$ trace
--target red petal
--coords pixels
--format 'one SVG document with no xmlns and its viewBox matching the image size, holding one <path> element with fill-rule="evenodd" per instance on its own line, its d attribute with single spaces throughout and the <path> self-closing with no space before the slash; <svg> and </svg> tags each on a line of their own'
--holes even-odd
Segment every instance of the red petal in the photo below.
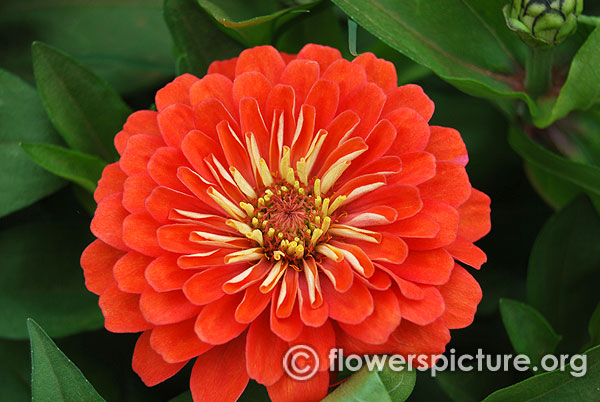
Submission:
<svg viewBox="0 0 600 402">
<path fill-rule="evenodd" d="M 132 364 L 132 368 L 140 377 L 146 386 L 153 386 L 162 382 L 176 374 L 188 361 L 184 361 L 179 363 L 168 363 L 154 350 L 150 344 L 151 331 L 145 331 L 137 340 L 133 355 Z"/>
<path fill-rule="evenodd" d="M 306 44 L 300 51 L 297 56 L 298 59 L 307 59 L 315 61 L 319 63 L 320 68 L 320 72 L 323 73 L 327 69 L 330 64 L 339 59 L 341 59 L 341 54 L 339 50 L 334 48 L 329 47 L 316 44 Z"/>
<path fill-rule="evenodd" d="M 184 285 L 183 290 L 188 299 L 195 304 L 202 305 L 207 304 L 219 299 L 225 294 L 222 288 L 224 283 L 236 276 L 247 268 L 248 264 L 233 264 L 216 267 L 206 269 L 201 272 L 194 275 Z"/>
<path fill-rule="evenodd" d="M 98 202 L 107 195 L 123 191 L 123 185 L 128 176 L 122 171 L 118 162 L 116 162 L 106 166 L 102 172 L 102 176 L 98 182 L 98 185 L 94 193 L 94 200 Z"/>
<path fill-rule="evenodd" d="M 401 172 L 394 176 L 393 180 L 402 183 L 416 185 L 423 183 L 435 177 L 436 173 L 436 159 L 431 153 L 425 152 L 412 152 L 408 153 L 404 153 L 401 157 L 402 163 L 402 168 Z"/>
<path fill-rule="evenodd" d="M 426 120 L 418 113 L 412 109 L 406 108 L 398 108 L 384 115 L 383 118 L 390 120 L 396 129 L 397 133 L 395 142 L 387 153 L 393 155 L 400 155 L 407 152 L 423 151 L 428 143 L 430 136 L 430 129 Z"/>
<path fill-rule="evenodd" d="M 144 271 L 153 259 L 144 255 L 134 251 L 130 251 L 119 259 L 115 264 L 113 270 L 114 279 L 115 279 L 120 290 L 131 293 L 141 293 L 146 288 L 147 284 L 144 275 Z"/>
<path fill-rule="evenodd" d="M 184 283 L 194 275 L 194 271 L 190 270 L 185 270 L 178 267 L 177 262 L 177 255 L 170 254 L 161 256 L 153 260 L 147 267 L 144 274 L 147 281 L 156 292 L 163 292 L 180 289 L 184 286 Z"/>
<path fill-rule="evenodd" d="M 146 212 L 139 212 L 128 216 L 123 222 L 123 240 L 127 246 L 145 255 L 157 257 L 164 253 L 164 250 L 158 245 L 157 235 L 158 223 Z"/>
<path fill-rule="evenodd" d="M 142 212 L 145 208 L 145 203 L 146 199 L 157 185 L 156 183 L 147 172 L 143 172 L 128 177 L 124 184 L 122 205 L 131 213 Z"/>
<path fill-rule="evenodd" d="M 393 291 L 371 291 L 374 302 L 374 312 L 361 323 L 356 325 L 351 325 L 340 322 L 339 326 L 351 336 L 369 344 L 381 344 L 386 342 L 391 334 L 398 326 L 401 320 L 401 314 L 398 300 Z"/>
<path fill-rule="evenodd" d="M 408 248 L 405 242 L 400 238 L 397 235 L 383 232 L 381 233 L 382 239 L 380 243 L 373 243 L 357 240 L 351 240 L 352 243 L 360 247 L 371 260 L 376 261 L 384 261 L 399 264 L 405 261 L 408 252 Z"/>
<path fill-rule="evenodd" d="M 430 152 L 435 155 L 437 160 L 454 162 L 464 166 L 467 164 L 468 160 L 467 149 L 458 131 L 454 129 L 445 127 L 431 126 L 431 136 L 426 148 L 426 151 Z"/>
<path fill-rule="evenodd" d="M 409 218 L 397 221 L 389 225 L 378 227 L 377 229 L 391 232 L 398 236 L 405 238 L 434 238 L 440 231 L 440 225 L 435 220 L 422 213 L 421 213 Z"/>
<path fill-rule="evenodd" d="M 197 336 L 194 330 L 194 319 L 190 319 L 182 322 L 171 324 L 158 326 L 153 329 L 150 339 L 150 343 L 153 349 L 160 354 L 165 361 L 169 363 L 175 363 L 185 361 L 202 354 L 211 349 L 212 345 L 202 342 Z"/>
<path fill-rule="evenodd" d="M 157 119 L 161 134 L 166 144 L 173 147 L 179 147 L 183 139 L 188 132 L 195 129 L 193 109 L 189 106 L 180 103 L 176 103 L 168 107 L 159 113 Z"/>
<path fill-rule="evenodd" d="M 280 81 L 281 84 L 289 85 L 294 88 L 295 96 L 295 115 L 297 115 L 301 106 L 304 102 L 308 93 L 318 79 L 319 77 L 319 65 L 317 62 L 307 60 L 297 59 L 290 62 L 283 71 Z"/>
<path fill-rule="evenodd" d="M 122 236 L 122 228 L 124 219 L 128 216 L 128 212 L 122 206 L 122 193 L 114 193 L 103 198 L 98 204 L 94 217 L 91 222 L 91 231 L 95 236 L 113 247 L 123 250 L 129 250 L 123 241 Z"/>
<path fill-rule="evenodd" d="M 443 162 L 438 161 L 437 164 L 436 176 L 432 179 L 420 185 L 419 189 L 423 199 L 430 199 L 442 201 L 452 206 L 457 207 L 465 202 L 471 195 L 471 185 L 467 174 L 464 167 L 458 164 L 451 162 Z"/>
<path fill-rule="evenodd" d="M 160 223 L 165 224 L 169 222 L 169 217 L 170 213 L 173 209 L 204 214 L 211 214 L 212 210 L 195 197 L 176 191 L 166 187 L 156 187 L 146 200 L 145 206 L 148 212 Z"/>
<path fill-rule="evenodd" d="M 363 67 L 352 63 L 344 59 L 339 59 L 330 64 L 328 68 L 322 73 L 321 78 L 335 82 L 339 85 L 339 99 L 342 101 L 346 99 L 350 93 L 366 84 L 367 80 L 366 73 Z M 346 109 L 340 109 L 341 112 Z"/>
<path fill-rule="evenodd" d="M 419 251 L 411 250 L 403 264 L 385 264 L 389 269 L 397 275 L 405 279 L 413 282 L 436 285 L 441 285 L 447 282 L 454 265 L 454 261 L 451 255 L 447 251 L 442 248 L 425 251 Z"/>
<path fill-rule="evenodd" d="M 313 377 L 307 380 L 297 381 L 285 374 L 276 384 L 266 387 L 270 398 L 273 402 L 315 402 L 320 401 L 326 396 L 329 385 L 330 375 L 328 372 L 317 372 Z"/>
<path fill-rule="evenodd" d="M 181 150 L 196 172 L 206 178 L 211 178 L 212 174 L 205 164 L 204 160 L 208 155 L 213 154 L 218 160 L 225 160 L 219 143 L 215 139 L 211 138 L 202 132 L 197 130 L 192 130 L 184 139 L 181 146 Z"/>
<path fill-rule="evenodd" d="M 328 281 L 323 281 L 322 285 L 322 289 L 325 301 L 329 304 L 329 314 L 332 319 L 350 324 L 358 324 L 364 321 L 364 319 L 373 313 L 374 309 L 374 303 L 370 292 L 365 285 L 360 282 L 355 280 L 349 290 L 344 293 L 337 292 Z"/>
<path fill-rule="evenodd" d="M 309 149 L 314 136 L 315 121 L 316 115 L 316 110 L 313 106 L 307 105 L 302 105 L 301 110 L 302 120 L 303 120 L 301 129 L 296 138 L 296 133 L 294 133 L 295 138 L 291 148 L 291 161 L 292 167 L 302 157 L 306 155 Z"/>
<path fill-rule="evenodd" d="M 463 268 L 456 263 L 449 281 L 444 285 L 438 288 L 446 304 L 446 309 L 442 317 L 445 324 L 451 329 L 463 328 L 468 326 L 472 323 L 478 304 L 481 300 L 482 296 L 481 288 L 475 279 Z"/>
<path fill-rule="evenodd" d="M 112 269 L 114 265 L 120 257 L 124 255 L 123 251 L 114 248 L 105 243 L 101 239 L 96 239 L 83 251 L 80 262 L 84 272 L 85 284 L 88 290 L 98 295 L 102 294 L 107 287 L 113 282 Z"/>
<path fill-rule="evenodd" d="M 199 103 L 194 110 L 194 119 L 196 128 L 213 139 L 217 139 L 216 126 L 222 121 L 228 121 L 236 133 L 240 131 L 237 123 L 221 102 L 214 98 L 210 98 Z"/>
<path fill-rule="evenodd" d="M 262 279 L 270 271 L 274 263 L 263 258 L 257 263 L 247 268 L 240 274 L 243 278 L 238 277 L 224 283 L 222 287 L 225 292 L 229 294 L 237 293 Z"/>
<path fill-rule="evenodd" d="M 273 86 L 277 83 L 285 67 L 285 63 L 277 50 L 271 46 L 258 46 L 256 47 L 244 50 L 240 55 L 237 62 L 235 73 L 236 77 L 248 71 L 257 71 L 263 74 Z"/>
<path fill-rule="evenodd" d="M 419 250 L 428 250 L 446 246 L 454 242 L 457 234 L 459 219 L 458 213 L 454 208 L 443 202 L 432 200 L 423 200 L 423 206 L 422 213 L 436 221 L 440 225 L 440 230 L 434 239 L 423 238 L 419 239 L 415 238 L 406 238 L 405 240 L 410 249 Z"/>
<path fill-rule="evenodd" d="M 278 381 L 284 373 L 282 363 L 284 355 L 288 348 L 288 344 L 271 332 L 269 322 L 269 312 L 264 312 L 250 325 L 246 340 L 246 363 L 247 371 L 250 377 L 260 383 L 266 385 L 271 385 Z"/>
<path fill-rule="evenodd" d="M 319 307 L 313 307 L 310 302 L 308 288 L 304 275 L 300 275 L 298 283 L 298 289 L 297 294 L 301 320 L 307 326 L 316 327 L 320 327 L 327 321 L 329 314 L 328 304 L 321 299 L 319 301 Z"/>
<path fill-rule="evenodd" d="M 189 192 L 187 188 L 180 181 L 177 176 L 178 167 L 179 168 L 183 166 L 187 167 L 189 164 L 182 153 L 178 148 L 170 147 L 161 147 L 154 153 L 148 163 L 147 169 L 149 174 L 158 185 L 167 187 L 182 192 Z"/>
<path fill-rule="evenodd" d="M 227 122 L 221 122 L 217 128 L 220 143 L 224 153 L 227 163 L 231 167 L 235 167 L 248 182 L 250 185 L 254 185 L 254 178 L 252 166 L 245 146 L 240 140 L 235 133 L 232 132 Z"/>
<path fill-rule="evenodd" d="M 238 110 L 234 105 L 232 93 L 233 84 L 231 80 L 222 74 L 208 74 L 191 86 L 190 91 L 190 102 L 194 108 L 199 103 L 210 98 L 217 98 L 233 116 L 237 115 Z"/>
<path fill-rule="evenodd" d="M 290 316 L 285 318 L 279 318 L 276 314 L 276 291 L 273 294 L 273 299 L 271 303 L 270 322 L 271 330 L 281 338 L 288 342 L 297 338 L 302 330 L 303 326 L 303 323 L 300 316 L 298 303 L 294 305 L 294 308 Z"/>
<path fill-rule="evenodd" d="M 235 69 L 237 62 L 237 57 L 227 60 L 219 61 L 215 61 L 210 64 L 208 69 L 207 74 L 221 74 L 227 77 L 232 80 L 235 78 Z"/>
<path fill-rule="evenodd" d="M 176 323 L 188 319 L 197 315 L 200 311 L 201 307 L 192 304 L 185 296 L 181 290 L 177 290 L 168 292 L 157 292 L 148 287 L 142 294 L 140 300 L 140 308 L 145 319 L 155 325 L 162 325 Z"/>
<path fill-rule="evenodd" d="M 272 85 L 263 74 L 255 71 L 251 71 L 242 74 L 236 77 L 233 84 L 233 97 L 235 104 L 239 105 L 244 98 L 250 98 L 255 100 L 259 107 L 260 112 L 264 113 L 266 110 L 266 103 L 268 95 L 271 91 Z M 243 117 L 240 104 L 240 117 Z M 253 131 L 251 130 L 243 130 L 244 135 L 248 131 Z"/>
<path fill-rule="evenodd" d="M 244 297 L 242 301 L 236 309 L 235 316 L 236 321 L 243 323 L 251 323 L 261 313 L 265 310 L 271 299 L 271 294 L 263 294 L 259 289 L 259 284 L 246 289 Z"/>
<path fill-rule="evenodd" d="M 470 242 L 459 236 L 455 239 L 455 242 L 446 247 L 446 250 L 456 259 L 477 269 L 480 269 L 483 264 L 487 261 L 487 257 L 485 253 L 471 242 Z"/>
<path fill-rule="evenodd" d="M 143 134 L 138 134 L 130 137 L 121 158 L 119 162 L 122 170 L 129 176 L 146 171 L 148 162 L 156 150 L 164 145 L 162 138 L 156 136 Z"/>
<path fill-rule="evenodd" d="M 214 347 L 210 350 L 198 357 L 191 372 L 190 385 L 193 401 L 212 401 L 217 402 L 236 401 L 240 396 L 244 390 L 249 380 L 248 374 L 246 368 L 245 355 L 245 336 L 239 336 L 238 338 L 224 345 Z"/>
<path fill-rule="evenodd" d="M 458 208 L 460 219 L 458 235 L 472 242 L 478 240 L 487 234 L 488 234 L 491 228 L 490 215 L 490 199 L 487 195 L 476 189 L 472 189 L 470 198 Z"/>
<path fill-rule="evenodd" d="M 380 187 L 351 202 L 346 206 L 346 210 L 350 213 L 358 212 L 376 206 L 384 205 L 394 208 L 398 213 L 397 220 L 404 219 L 416 215 L 422 209 L 423 205 L 419 191 L 416 187 L 409 185 L 397 184 Z"/>
<path fill-rule="evenodd" d="M 139 305 L 140 295 L 122 292 L 118 288 L 116 282 L 112 282 L 106 289 L 99 299 L 99 304 L 105 319 L 105 326 L 107 330 L 118 333 L 129 332 L 140 332 L 152 327 L 144 318 L 140 310 Z"/>
<path fill-rule="evenodd" d="M 381 119 L 368 135 L 365 140 L 368 150 L 353 160 L 351 165 L 344 173 L 341 180 L 347 177 L 353 177 L 356 172 L 371 163 L 381 158 L 386 152 L 394 141 L 396 134 L 395 129 L 389 121 Z"/>
<path fill-rule="evenodd" d="M 160 137 L 160 131 L 157 122 L 157 112 L 153 111 L 144 110 L 142 111 L 137 111 L 131 114 L 124 125 L 123 130 L 116 135 L 114 141 L 115 146 L 119 153 L 122 155 L 128 140 L 132 136 L 138 134 L 146 134 Z"/>
<path fill-rule="evenodd" d="M 244 324 L 240 323 L 235 320 L 235 311 L 242 299 L 241 293 L 234 295 L 227 295 L 205 306 L 200 313 L 195 324 L 195 330 L 200 339 L 205 342 L 215 345 L 219 345 L 229 342 L 240 334 L 247 328 L 248 324 Z"/>
<path fill-rule="evenodd" d="M 346 260 L 338 262 L 328 258 L 325 258 L 319 266 L 324 275 L 328 277 L 335 290 L 341 293 L 346 292 L 351 287 L 354 276 L 352 271 Z"/>
<path fill-rule="evenodd" d="M 158 242 L 163 250 L 184 254 L 198 253 L 207 251 L 207 247 L 189 241 L 189 238 L 192 231 L 200 231 L 205 230 L 205 227 L 199 225 L 187 224 L 175 224 L 162 226 L 157 230 L 156 234 Z"/>
<path fill-rule="evenodd" d="M 433 115 L 435 106 L 433 102 L 424 92 L 420 86 L 412 84 L 408 84 L 400 87 L 387 94 L 387 99 L 382 114 L 384 115 L 396 109 L 404 107 L 413 109 L 421 115 L 427 121 L 429 121 Z"/>
<path fill-rule="evenodd" d="M 445 305 L 444 300 L 437 288 L 430 286 L 422 286 L 424 293 L 424 298 L 421 300 L 413 300 L 400 296 L 399 300 L 401 312 L 403 320 L 407 320 L 418 325 L 426 325 L 432 323 L 444 313 L 445 309 Z"/>
<path fill-rule="evenodd" d="M 273 89 L 269 95 L 264 116 L 267 127 L 272 127 L 271 131 L 270 146 L 270 154 L 272 170 L 278 169 L 279 161 L 279 145 L 291 145 L 291 141 L 296 127 L 294 113 L 294 108 L 295 96 L 293 88 L 290 86 L 278 84 Z M 277 139 L 278 135 L 279 121 L 281 113 L 283 113 L 283 143 L 279 144 Z M 273 156 L 277 154 L 277 159 Z"/>
<path fill-rule="evenodd" d="M 182 103 L 188 105 L 190 104 L 189 97 L 189 93 L 191 86 L 199 79 L 191 74 L 184 74 L 179 76 L 174 80 L 158 91 L 156 95 L 155 101 L 158 111 L 161 111 L 171 104 L 178 103 Z"/>
<path fill-rule="evenodd" d="M 335 347 L 335 333 L 330 322 L 326 321 L 323 325 L 317 328 L 305 326 L 299 336 L 294 341 L 290 342 L 290 346 L 299 345 L 311 347 L 318 357 L 318 371 L 327 371 L 329 368 L 329 360 L 330 350 Z M 311 361 L 306 362 L 314 367 L 317 362 L 310 358 Z"/>
<path fill-rule="evenodd" d="M 268 154 L 268 145 L 270 135 L 267 129 L 262 115 L 257 100 L 253 98 L 245 97 L 240 102 L 240 121 L 242 132 L 244 135 L 248 133 L 253 133 L 256 140 L 260 155 L 265 158 Z M 265 106 L 261 109 L 265 111 Z M 265 103 L 266 105 L 266 97 L 265 99 Z"/>
<path fill-rule="evenodd" d="M 315 123 L 315 131 L 328 127 L 336 112 L 338 107 L 340 94 L 340 88 L 335 82 L 321 79 L 315 83 L 306 96 L 305 104 L 314 106 L 316 112 Z M 350 116 L 349 112 L 346 116 Z M 352 125 L 355 126 L 358 122 Z"/>
<path fill-rule="evenodd" d="M 352 110 L 358 114 L 361 120 L 353 133 L 356 136 L 363 138 L 372 130 L 375 124 L 379 119 L 385 100 L 385 95 L 380 87 L 372 83 L 368 83 L 352 92 L 346 97 L 341 99 L 339 109 L 340 111 L 347 110 Z"/>
<path fill-rule="evenodd" d="M 346 110 L 334 118 L 326 127 L 327 133 L 327 137 L 323 144 L 319 155 L 328 155 L 335 150 L 343 138 L 348 137 L 360 122 L 360 118 L 356 113 L 351 110 Z M 324 124 L 322 123 L 315 123 L 315 128 L 318 129 L 323 128 L 318 124 Z M 316 105 L 316 109 L 318 112 L 320 106 Z M 337 101 L 334 108 L 337 109 Z"/>
<path fill-rule="evenodd" d="M 368 81 L 373 82 L 382 88 L 385 93 L 387 93 L 397 88 L 397 74 L 394 65 L 390 62 L 376 57 L 373 53 L 368 52 L 360 55 L 353 60 L 353 63 L 362 65 L 365 69 Z"/>
<path fill-rule="evenodd" d="M 367 250 L 363 250 L 363 249 L 354 245 L 343 242 L 331 240 L 329 243 L 341 250 L 345 260 L 347 261 L 352 268 L 362 276 L 369 277 L 373 274 L 374 270 L 373 264 L 370 257 L 367 253 Z"/>
</svg>

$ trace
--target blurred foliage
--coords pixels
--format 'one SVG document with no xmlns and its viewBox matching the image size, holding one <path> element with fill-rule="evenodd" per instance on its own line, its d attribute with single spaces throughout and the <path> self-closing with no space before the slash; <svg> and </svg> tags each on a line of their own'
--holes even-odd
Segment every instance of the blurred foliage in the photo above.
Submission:
<svg viewBox="0 0 600 402">
<path fill-rule="evenodd" d="M 478 243 L 488 256 L 488 263 L 475 275 L 484 293 L 474 324 L 454 333 L 447 350 L 475 355 L 480 347 L 487 354 L 527 353 L 536 358 L 556 347 L 562 353 L 588 352 L 590 375 L 568 383 L 566 373 L 504 372 L 419 372 L 415 378 L 399 373 L 357 373 L 332 393 L 329 400 L 347 400 L 349 396 L 397 400 L 428 401 L 517 401 L 551 391 L 546 400 L 582 400 L 573 395 L 592 395 L 600 374 L 597 345 L 600 341 L 600 247 L 600 80 L 596 69 L 600 61 L 600 28 L 584 24 L 554 52 L 553 88 L 538 99 L 525 92 L 524 83 L 527 47 L 506 27 L 501 9 L 509 0 L 447 0 L 441 13 L 439 3 L 384 0 L 250 0 L 120 0 L 4 0 L 0 5 L 0 248 L 3 258 L 0 273 L 0 355 L 3 359 L 0 384 L 0 400 L 22 401 L 31 399 L 31 370 L 26 321 L 29 316 L 41 325 L 29 324 L 34 353 L 34 394 L 53 386 L 43 370 L 50 370 L 76 392 L 97 393 L 108 401 L 189 401 L 189 365 L 168 381 L 149 390 L 131 369 L 131 356 L 136 335 L 112 334 L 104 330 L 96 298 L 85 289 L 78 256 L 91 238 L 89 223 L 94 204 L 90 194 L 103 166 L 116 157 L 111 142 L 131 109 L 151 107 L 155 91 L 177 74 L 188 72 L 203 76 L 211 61 L 233 57 L 246 47 L 270 43 L 283 52 L 296 53 L 308 42 L 334 46 L 351 60 L 350 48 L 370 52 L 395 63 L 399 84 L 417 82 L 433 100 L 437 108 L 431 123 L 459 129 L 470 153 L 467 168 L 472 184 L 492 198 L 492 232 Z M 264 387 L 251 381 L 241 401 L 267 401 Z M 586 2 L 584 15 L 600 15 L 600 2 Z M 348 35 L 348 20 L 357 22 L 356 39 Z"/>
</svg>

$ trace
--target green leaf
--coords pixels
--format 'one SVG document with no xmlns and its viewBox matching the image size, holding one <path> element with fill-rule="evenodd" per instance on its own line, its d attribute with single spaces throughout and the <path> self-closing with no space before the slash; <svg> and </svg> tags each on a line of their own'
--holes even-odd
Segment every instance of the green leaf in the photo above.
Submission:
<svg viewBox="0 0 600 402">
<path fill-rule="evenodd" d="M 27 319 L 27 326 L 31 342 L 32 358 L 32 401 L 53 401 L 76 402 L 82 401 L 91 402 L 104 400 L 97 392 L 74 363 L 70 361 L 38 324 L 31 319 Z"/>
<path fill-rule="evenodd" d="M 551 101 L 551 106 L 547 105 L 542 109 L 542 113 L 534 114 L 533 117 L 535 125 L 542 128 L 549 126 L 555 121 L 564 117 L 574 110 L 586 110 L 600 101 L 600 73 L 596 66 L 600 65 L 600 27 L 596 27 L 574 57 L 569 72 L 567 79 L 560 92 L 559 96 Z"/>
<path fill-rule="evenodd" d="M 64 185 L 63 181 L 40 168 L 28 158 L 19 145 L 19 141 L 32 141 L 59 144 L 61 139 L 50 123 L 47 117 L 36 91 L 20 79 L 7 72 L 0 70 L 0 217 L 29 205 L 54 192 Z"/>
<path fill-rule="evenodd" d="M 597 304 L 597 287 L 600 280 L 600 218 L 587 198 L 581 196 L 547 221 L 536 240 L 531 251 L 527 281 L 527 290 L 529 303 L 547 318 L 554 329 L 563 335 L 565 344 L 576 350 L 582 346 L 587 336 L 583 327 L 574 323 L 586 323 Z"/>
<path fill-rule="evenodd" d="M 174 75 L 172 43 L 162 15 L 162 0 L 46 0 L 40 1 L 4 0 L 0 4 L 0 36 L 12 40 L 0 42 L 0 51 L 3 67 L 33 82 L 31 43 L 40 39 L 52 46 L 61 49 L 107 81 L 121 92 L 129 94 L 141 90 L 154 88 Z"/>
<path fill-rule="evenodd" d="M 600 345 L 600 302 L 596 308 L 590 320 L 588 328 L 590 338 L 591 342 L 591 346 L 595 346 Z"/>
<path fill-rule="evenodd" d="M 365 365 L 357 372 L 351 376 L 323 400 L 324 402 L 349 401 L 388 401 L 401 402 L 406 400 L 411 394 L 416 382 L 416 370 L 411 370 L 405 365 L 401 371 L 394 371 L 387 364 L 381 371 L 371 370 Z"/>
<path fill-rule="evenodd" d="M 599 400 L 600 394 L 598 387 L 600 383 L 600 346 L 586 351 L 587 361 L 587 372 L 584 376 L 578 377 L 571 376 L 570 370 L 576 373 L 581 372 L 580 360 L 575 361 L 576 365 L 569 366 L 568 370 L 540 374 L 508 387 L 495 392 L 483 400 L 483 402 L 511 402 L 518 401 L 522 402 L 531 401 L 557 402 L 572 401 L 594 401 Z"/>
<path fill-rule="evenodd" d="M 593 197 L 600 197 L 600 179 L 600 168 L 572 161 L 557 155 L 537 144 L 531 139 L 519 128 L 512 127 L 509 132 L 509 143 L 516 152 L 531 165 L 543 170 L 550 174 L 566 181 L 576 186 L 588 194 Z"/>
<path fill-rule="evenodd" d="M 535 108 L 532 101 L 525 93 L 517 91 L 522 85 L 515 73 L 524 58 L 526 48 L 514 34 L 507 29 L 501 11 L 507 0 L 478 1 L 474 0 L 448 0 L 442 5 L 437 2 L 424 2 L 385 0 L 333 0 L 341 9 L 359 24 L 389 45 L 418 63 L 430 68 L 439 76 L 471 95 L 490 97 L 509 97 L 522 99 Z"/>
<path fill-rule="evenodd" d="M 63 336 L 83 331 L 102 327 L 103 319 L 97 304 L 97 297 L 86 290 L 79 261 L 82 250 L 92 239 L 89 230 L 87 218 L 78 220 L 64 219 L 59 216 L 42 216 L 37 222 L 22 224 L 2 229 L 0 233 L 0 255 L 2 255 L 2 269 L 0 275 L 0 336 L 13 339 L 23 339 L 27 337 L 25 322 L 27 317 L 32 317 L 41 323 L 52 336 Z"/>
<path fill-rule="evenodd" d="M 49 46 L 39 42 L 35 42 L 32 47 L 35 75 L 39 92 L 50 119 L 65 141 L 70 147 L 80 151 L 101 156 L 108 161 L 115 160 L 116 152 L 113 145 L 114 135 L 120 131 L 124 123 L 131 111 L 116 92 L 104 81 L 65 54 Z"/>
<path fill-rule="evenodd" d="M 31 370 L 30 365 L 30 355 L 28 342 L 24 341 L 11 341 L 2 339 L 0 342 L 0 358 L 3 363 L 0 367 L 0 378 L 2 379 L 0 389 L 0 400 L 14 402 L 31 402 L 30 377 Z"/>
<path fill-rule="evenodd" d="M 91 155 L 59 146 L 33 143 L 25 143 L 21 146 L 27 154 L 32 160 L 45 169 L 58 176 L 76 183 L 80 185 L 89 191 L 94 192 L 103 170 L 107 163 L 100 158 Z"/>
<path fill-rule="evenodd" d="M 543 356 L 553 353 L 561 339 L 561 337 L 555 333 L 551 326 L 539 312 L 527 304 L 508 299 L 500 299 L 499 303 L 502 320 L 514 349 L 519 354 L 524 354 L 529 357 L 533 366 L 538 366 Z"/>
<path fill-rule="evenodd" d="M 206 74 L 209 64 L 215 60 L 229 59 L 236 56 L 243 50 L 242 46 L 219 29 L 215 23 L 199 5 L 196 0 L 164 0 L 164 16 L 175 43 L 179 59 L 178 74 L 190 73 L 200 77 Z"/>
<path fill-rule="evenodd" d="M 249 47 L 259 45 L 271 43 L 275 32 L 286 23 L 302 14 L 322 0 L 297 1 L 298 5 L 285 8 L 282 8 L 282 2 L 275 0 L 197 0 L 200 5 L 219 23 L 223 26 L 224 30 L 233 37 Z"/>
</svg>

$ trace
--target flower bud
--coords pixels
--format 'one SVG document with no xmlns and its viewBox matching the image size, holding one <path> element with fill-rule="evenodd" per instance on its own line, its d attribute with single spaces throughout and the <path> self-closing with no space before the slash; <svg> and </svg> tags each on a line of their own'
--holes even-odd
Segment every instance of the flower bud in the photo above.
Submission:
<svg viewBox="0 0 600 402">
<path fill-rule="evenodd" d="M 570 35 L 575 32 L 577 25 L 577 17 L 581 14 L 583 7 L 583 0 L 512 0 L 512 4 L 505 7 L 504 12 L 507 24 L 511 30 L 516 31 L 524 42 L 533 47 L 544 47 L 549 48 L 557 45 Z"/>
</svg>

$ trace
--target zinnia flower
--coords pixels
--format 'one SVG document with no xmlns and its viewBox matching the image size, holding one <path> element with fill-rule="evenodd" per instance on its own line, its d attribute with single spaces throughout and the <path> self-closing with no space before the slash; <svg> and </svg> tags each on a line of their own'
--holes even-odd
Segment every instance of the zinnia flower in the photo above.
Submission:
<svg viewBox="0 0 600 402">
<path fill-rule="evenodd" d="M 307 44 L 296 57 L 284 54 L 267 45 L 246 50 L 236 59 L 213 63 L 202 80 L 188 74 L 180 76 L 156 93 L 156 111 L 134 112 L 114 140 L 121 160 L 106 167 L 94 195 L 98 206 L 90 228 L 97 238 L 84 252 L 81 260 L 88 289 L 98 295 L 107 330 L 114 332 L 141 332 L 133 353 L 133 368 L 149 387 L 174 375 L 189 361 L 195 358 L 190 384 L 194 400 L 226 401 L 238 398 L 251 378 L 265 385 L 273 401 L 320 400 L 329 388 L 328 353 L 336 346 L 348 353 L 430 354 L 443 352 L 450 338 L 449 330 L 470 325 L 482 293 L 476 281 L 456 260 L 479 269 L 487 256 L 472 243 L 490 231 L 489 197 L 472 188 L 464 167 L 469 157 L 457 130 L 427 125 L 435 106 L 417 85 L 398 86 L 394 65 L 366 52 L 349 63 L 333 48 Z M 290 345 L 310 345 L 319 353 L 318 373 L 308 381 L 295 381 L 283 371 L 282 357 Z"/>
</svg>

